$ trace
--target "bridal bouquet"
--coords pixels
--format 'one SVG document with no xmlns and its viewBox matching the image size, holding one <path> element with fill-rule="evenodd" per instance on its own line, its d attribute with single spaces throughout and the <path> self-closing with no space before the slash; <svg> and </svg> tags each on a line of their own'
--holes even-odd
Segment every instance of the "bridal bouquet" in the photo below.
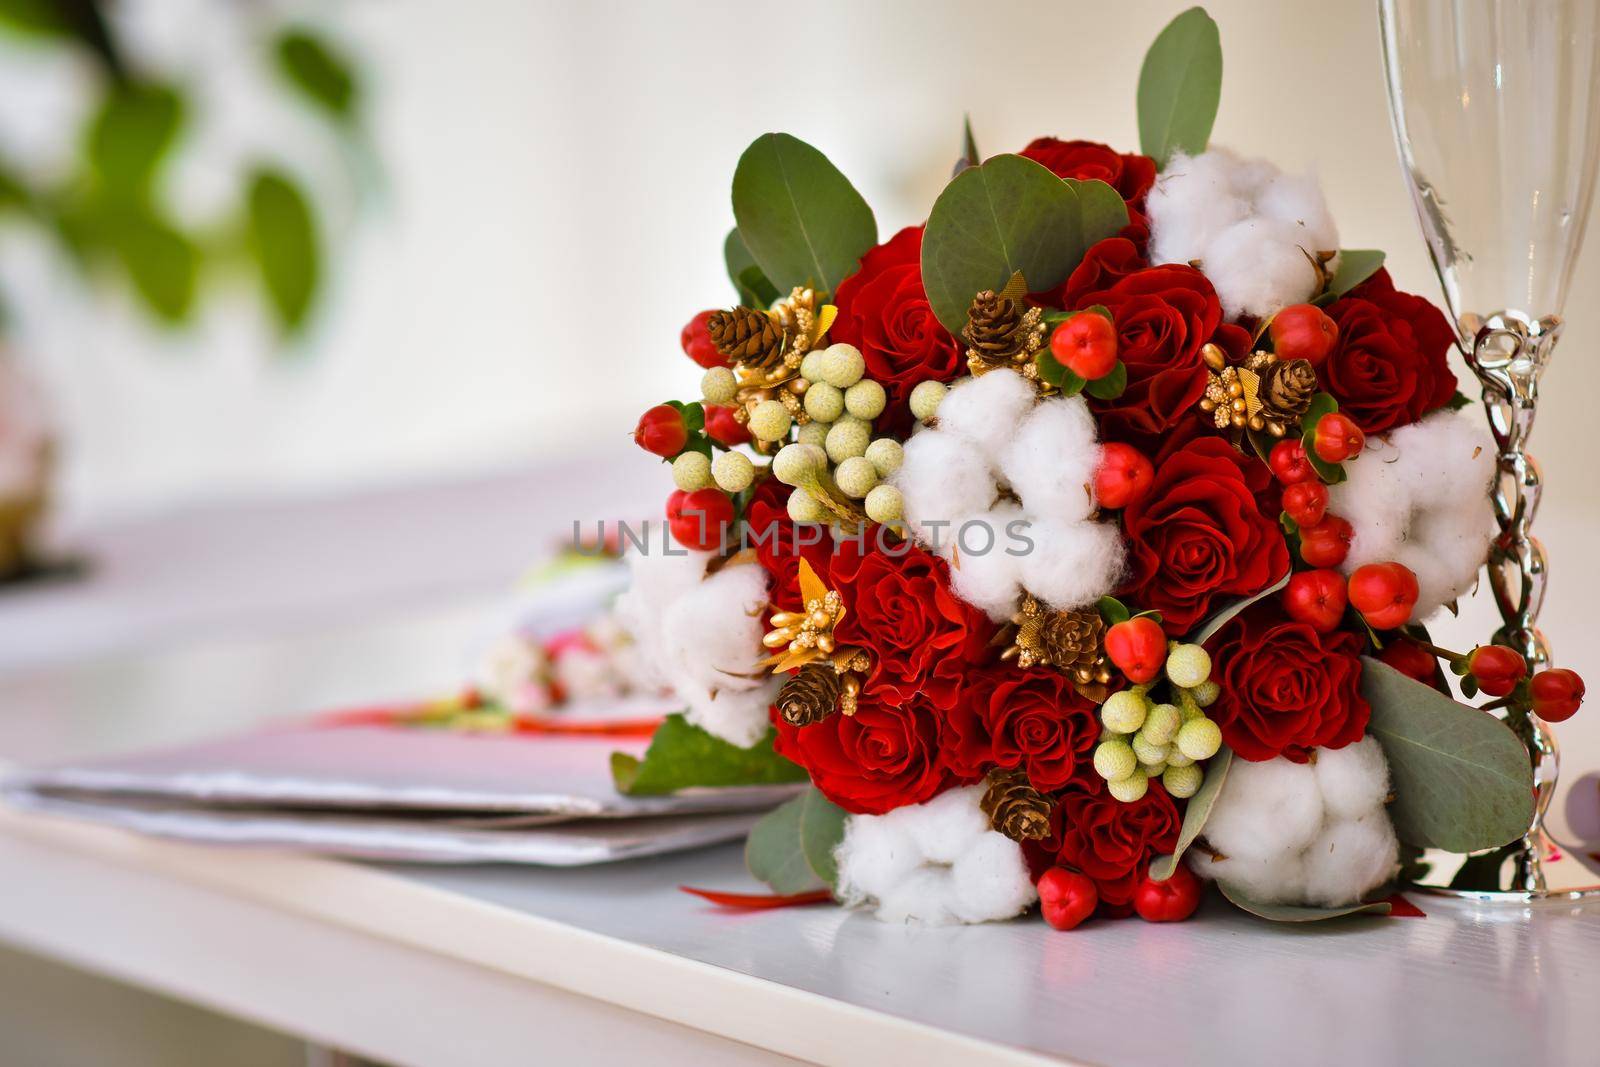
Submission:
<svg viewBox="0 0 1600 1067">
<path fill-rule="evenodd" d="M 1469 413 L 1445 358 L 1455 333 L 1437 308 L 1394 287 L 1377 251 L 1345 249 L 1316 180 L 1208 144 L 1223 65 L 1215 23 L 1198 7 L 1172 21 L 1146 55 L 1138 89 L 1140 154 L 1050 136 L 984 160 L 969 128 L 957 170 L 923 222 L 881 238 L 871 208 L 820 151 L 784 133 L 758 137 L 735 170 L 726 257 L 738 304 L 694 316 L 681 347 L 703 370 L 700 398 L 645 411 L 635 440 L 670 463 L 674 484 L 661 537 L 626 530 L 634 581 L 617 608 L 638 657 L 682 704 L 642 760 L 619 756 L 614 771 L 625 792 L 804 779 L 807 790 L 759 824 L 747 845 L 751 870 L 782 896 L 823 893 L 891 920 L 974 922 L 1012 918 L 1038 903 L 1050 924 L 1067 929 L 1091 916 L 1185 919 L 1211 879 L 1234 904 L 1270 919 L 1298 920 L 1390 908 L 1386 888 L 1428 848 L 1461 854 L 1507 846 L 1527 830 L 1535 797 L 1528 753 L 1508 724 L 1572 715 L 1584 688 L 1571 671 L 1528 672 L 1514 650 L 1489 643 L 1462 655 L 1434 646 L 1422 622 L 1473 588 L 1491 548 L 1495 448 Z"/>
</svg>

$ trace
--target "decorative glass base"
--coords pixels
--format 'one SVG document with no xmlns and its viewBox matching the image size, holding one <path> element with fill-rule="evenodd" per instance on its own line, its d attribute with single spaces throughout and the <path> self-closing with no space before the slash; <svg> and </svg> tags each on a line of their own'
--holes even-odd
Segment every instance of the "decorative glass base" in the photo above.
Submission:
<svg viewBox="0 0 1600 1067">
<path fill-rule="evenodd" d="M 1528 865 L 1524 860 L 1523 843 L 1481 855 L 1464 857 L 1447 853 L 1429 852 L 1423 857 L 1430 863 L 1429 873 L 1411 883 L 1413 889 L 1439 896 L 1499 905 L 1525 905 L 1534 903 L 1600 901 L 1600 850 L 1584 853 L 1569 849 L 1544 833 L 1540 834 L 1539 860 L 1530 881 Z"/>
</svg>

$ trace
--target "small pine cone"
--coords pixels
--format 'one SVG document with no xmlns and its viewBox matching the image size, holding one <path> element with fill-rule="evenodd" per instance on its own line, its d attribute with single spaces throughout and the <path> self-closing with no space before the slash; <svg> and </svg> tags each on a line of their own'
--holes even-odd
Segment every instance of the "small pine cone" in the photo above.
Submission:
<svg viewBox="0 0 1600 1067">
<path fill-rule="evenodd" d="M 844 680 L 830 661 L 823 660 L 806 664 L 783 684 L 778 695 L 777 706 L 785 721 L 791 726 L 802 727 L 824 720 L 836 710 Z"/>
<path fill-rule="evenodd" d="M 1105 625 L 1099 611 L 1064 611 L 1051 613 L 1044 619 L 1038 635 L 1040 650 L 1052 665 L 1066 672 L 1093 667 L 1102 656 Z"/>
<path fill-rule="evenodd" d="M 976 295 L 969 308 L 968 321 L 961 334 L 969 346 L 969 356 L 990 367 L 1008 366 L 1026 342 L 1026 331 L 1022 328 L 1023 308 L 1015 301 L 988 289 Z"/>
<path fill-rule="evenodd" d="M 736 362 L 763 370 L 773 367 L 781 362 L 792 337 L 792 332 L 766 311 L 740 306 L 727 311 L 718 311 L 711 316 L 707 323 L 708 335 L 720 354 Z"/>
<path fill-rule="evenodd" d="M 1284 421 L 1295 421 L 1305 414 L 1318 387 L 1316 372 L 1310 363 L 1303 359 L 1272 362 L 1262 372 L 1263 383 L 1260 398 L 1269 415 Z"/>
<path fill-rule="evenodd" d="M 980 803 L 981 809 L 989 817 L 992 828 L 1016 842 L 1042 839 L 1048 835 L 1053 802 L 1050 797 L 1033 788 L 1029 783 L 1025 772 L 1020 770 L 994 770 L 989 776 L 987 789 Z"/>
</svg>

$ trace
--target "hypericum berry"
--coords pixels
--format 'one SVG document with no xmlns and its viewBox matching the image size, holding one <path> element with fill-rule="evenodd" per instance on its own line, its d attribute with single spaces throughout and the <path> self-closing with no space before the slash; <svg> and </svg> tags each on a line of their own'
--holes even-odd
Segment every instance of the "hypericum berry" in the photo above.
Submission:
<svg viewBox="0 0 1600 1067">
<path fill-rule="evenodd" d="M 1388 641 L 1377 657 L 1387 665 L 1415 680 L 1430 685 L 1434 684 L 1438 667 L 1437 657 L 1414 641 L 1402 638 Z"/>
<path fill-rule="evenodd" d="M 1337 324 L 1319 308 L 1309 304 L 1299 304 L 1281 309 L 1271 320 L 1269 331 L 1275 353 L 1281 360 L 1304 359 L 1319 368 L 1338 341 L 1339 331 Z"/>
<path fill-rule="evenodd" d="M 865 457 L 871 462 L 881 477 L 887 477 L 901 467 L 904 457 L 903 447 L 895 440 L 888 438 L 881 438 L 870 442 L 864 453 Z"/>
<path fill-rule="evenodd" d="M 674 539 L 686 548 L 702 551 L 712 551 L 720 548 L 726 535 L 734 520 L 734 510 L 731 499 L 719 489 L 705 488 L 678 498 L 675 515 L 669 501 L 668 525 Z"/>
<path fill-rule="evenodd" d="M 1203 761 L 1215 756 L 1221 747 L 1222 739 L 1220 727 L 1215 723 L 1203 717 L 1191 719 L 1183 724 L 1179 731 L 1175 744 L 1178 751 L 1193 761 Z"/>
<path fill-rule="evenodd" d="M 1120 740 L 1107 740 L 1097 745 L 1093 757 L 1094 769 L 1099 776 L 1108 781 L 1117 781 L 1128 777 L 1137 769 L 1138 759 L 1132 747 L 1128 742 Z"/>
<path fill-rule="evenodd" d="M 874 522 L 885 525 L 897 522 L 903 518 L 904 513 L 903 500 L 900 490 L 892 486 L 880 484 L 874 487 L 865 497 L 864 508 L 869 519 Z"/>
<path fill-rule="evenodd" d="M 728 358 L 719 352 L 709 336 L 708 321 L 715 311 L 707 310 L 697 314 L 681 331 L 680 342 L 685 354 L 702 367 L 726 367 L 729 362 Z"/>
<path fill-rule="evenodd" d="M 824 382 L 814 382 L 807 387 L 803 400 L 805 410 L 812 419 L 825 423 L 831 423 L 842 415 L 845 409 L 845 397 L 842 391 Z"/>
<path fill-rule="evenodd" d="M 737 384 L 731 369 L 721 366 L 709 368 L 702 377 L 701 384 L 702 397 L 709 404 L 729 404 L 734 400 L 737 392 Z"/>
<path fill-rule="evenodd" d="M 1197 705 L 1202 708 L 1208 707 L 1214 703 L 1220 695 L 1220 684 L 1213 680 L 1209 680 L 1193 688 L 1191 693 Z"/>
<path fill-rule="evenodd" d="M 1137 684 L 1152 681 L 1160 672 L 1166 660 L 1166 638 L 1159 624 L 1147 616 L 1139 616 L 1116 624 L 1107 631 L 1104 642 L 1106 652 L 1113 663 L 1129 680 Z"/>
<path fill-rule="evenodd" d="M 1192 915 L 1198 907 L 1204 888 L 1202 880 L 1186 866 L 1180 863 L 1170 878 L 1159 882 L 1147 874 L 1135 888 L 1132 901 L 1135 912 L 1143 919 L 1152 922 L 1172 922 L 1183 921 Z"/>
<path fill-rule="evenodd" d="M 1094 882 L 1084 874 L 1053 866 L 1041 875 L 1036 886 L 1040 902 L 1042 916 L 1052 928 L 1062 931 L 1072 930 L 1092 915 L 1098 904 L 1098 891 Z"/>
<path fill-rule="evenodd" d="M 1196 794 L 1203 783 L 1204 775 L 1202 770 L 1186 757 L 1182 757 L 1185 762 L 1179 764 L 1169 761 L 1169 765 L 1162 775 L 1162 782 L 1168 793 L 1179 799 L 1186 799 Z"/>
<path fill-rule="evenodd" d="M 1179 708 L 1173 704 L 1161 703 L 1152 706 L 1136 736 L 1144 738 L 1148 744 L 1167 746 L 1174 740 L 1181 726 L 1182 718 Z M 1140 762 L 1151 762 L 1142 758 Z"/>
<path fill-rule="evenodd" d="M 822 381 L 823 370 L 822 365 L 824 349 L 814 349 L 808 351 L 803 358 L 799 368 L 799 375 L 814 384 Z"/>
<path fill-rule="evenodd" d="M 830 385 L 842 390 L 846 389 L 860 381 L 865 372 L 865 361 L 861 353 L 855 346 L 845 343 L 837 343 L 828 347 L 823 353 L 820 364 L 821 379 Z"/>
<path fill-rule="evenodd" d="M 752 435 L 759 440 L 766 442 L 776 442 L 786 436 L 792 424 L 792 416 L 784 404 L 776 400 L 765 400 L 756 405 L 750 412 L 748 427 Z"/>
<path fill-rule="evenodd" d="M 712 481 L 711 463 L 708 457 L 697 451 L 685 451 L 672 462 L 672 473 L 674 482 L 678 489 L 691 493 L 711 485 Z"/>
<path fill-rule="evenodd" d="M 871 462 L 863 456 L 856 456 L 846 459 L 838 465 L 834 473 L 836 484 L 845 495 L 853 499 L 864 499 L 878 483 L 878 475 Z"/>
<path fill-rule="evenodd" d="M 711 475 L 717 486 L 728 493 L 738 493 L 748 488 L 754 480 L 754 467 L 750 459 L 740 452 L 724 452 L 711 463 Z"/>
<path fill-rule="evenodd" d="M 1135 502 L 1147 493 L 1153 481 L 1154 471 L 1151 461 L 1132 446 L 1118 442 L 1102 445 L 1099 465 L 1096 470 L 1094 487 L 1096 500 L 1104 508 L 1121 509 Z"/>
<path fill-rule="evenodd" d="M 913 388 L 909 400 L 909 406 L 913 416 L 919 421 L 924 422 L 935 417 L 939 406 L 948 390 L 944 383 L 932 380 L 920 382 Z"/>
<path fill-rule="evenodd" d="M 1301 441 L 1297 439 L 1285 439 L 1278 442 L 1269 453 L 1269 463 L 1274 475 L 1281 484 L 1288 485 L 1318 480 L 1317 472 L 1308 459 Z"/>
<path fill-rule="evenodd" d="M 783 484 L 797 486 L 824 469 L 827 461 L 824 451 L 813 445 L 795 443 L 784 446 L 774 457 L 771 464 L 772 474 Z"/>
<path fill-rule="evenodd" d="M 885 408 L 887 400 L 886 391 L 880 383 L 867 379 L 863 379 L 850 386 L 844 393 L 845 408 L 852 416 L 869 421 L 881 414 Z"/>
<path fill-rule="evenodd" d="M 1165 764 L 1169 751 L 1169 745 L 1165 743 L 1158 743 L 1151 740 L 1141 731 L 1131 739 L 1130 746 L 1139 763 L 1148 767 Z"/>
<path fill-rule="evenodd" d="M 715 442 L 727 448 L 750 443 L 751 437 L 746 427 L 736 420 L 733 408 L 719 405 L 705 405 L 705 433 Z"/>
<path fill-rule="evenodd" d="M 1182 688 L 1191 689 L 1206 681 L 1210 677 L 1212 666 L 1210 656 L 1201 645 L 1191 644 L 1177 644 L 1169 650 L 1165 666 L 1167 677 L 1172 684 Z"/>
<path fill-rule="evenodd" d="M 1107 789 L 1116 800 L 1123 803 L 1134 803 L 1143 797 L 1147 791 L 1149 777 L 1142 768 L 1122 779 L 1108 782 Z"/>
<path fill-rule="evenodd" d="M 1056 327 L 1050 339 L 1050 350 L 1055 359 L 1080 377 L 1090 381 L 1103 377 L 1111 372 L 1115 366 L 1118 352 L 1116 327 L 1107 317 L 1097 312 L 1079 312 Z"/>
<path fill-rule="evenodd" d="M 670 458 L 682 451 L 687 442 L 687 431 L 681 411 L 671 405 L 664 404 L 651 407 L 641 416 L 634 433 L 634 440 L 642 449 L 664 458 Z"/>
<path fill-rule="evenodd" d="M 850 416 L 845 416 L 831 426 L 825 440 L 825 447 L 828 458 L 836 464 L 850 458 L 863 456 L 871 440 L 870 425 L 864 421 Z"/>
<path fill-rule="evenodd" d="M 1101 719 L 1107 730 L 1130 735 L 1142 728 L 1148 713 L 1149 703 L 1141 694 L 1132 690 L 1122 690 L 1110 695 L 1101 706 Z"/>
<path fill-rule="evenodd" d="M 786 507 L 789 518 L 799 523 L 818 523 L 827 522 L 831 517 L 831 512 L 804 488 L 795 488 L 788 498 Z"/>
<path fill-rule="evenodd" d="M 1339 626 L 1347 603 L 1346 583 L 1344 577 L 1334 570 L 1325 568 L 1294 573 L 1282 594 L 1283 605 L 1290 617 L 1311 627 L 1321 633 L 1330 633 Z"/>
<path fill-rule="evenodd" d="M 1394 629 L 1409 621 L 1420 593 L 1416 574 L 1403 565 L 1392 561 L 1361 565 L 1350 575 L 1347 590 L 1349 603 L 1359 611 L 1370 626 L 1378 630 Z"/>
<path fill-rule="evenodd" d="M 1475 647 L 1467 656 L 1467 668 L 1481 692 L 1492 697 L 1507 696 L 1527 675 L 1527 664 L 1521 655 L 1508 647 L 1497 645 Z"/>
<path fill-rule="evenodd" d="M 1318 421 L 1313 436 L 1313 448 L 1319 458 L 1328 463 L 1340 463 L 1359 454 L 1365 443 L 1365 436 L 1357 424 L 1347 416 L 1336 411 L 1325 415 Z"/>
<path fill-rule="evenodd" d="M 1572 717 L 1581 705 L 1585 695 L 1585 684 L 1577 673 L 1569 669 L 1553 668 L 1535 674 L 1530 684 L 1534 715 L 1549 722 L 1560 722 Z"/>
<path fill-rule="evenodd" d="M 1292 484 L 1285 487 L 1282 494 L 1282 508 L 1298 526 L 1317 526 L 1325 517 L 1330 495 L 1327 486 L 1319 480 Z"/>
<path fill-rule="evenodd" d="M 1302 527 L 1299 532 L 1301 558 L 1310 566 L 1318 568 L 1330 568 L 1339 566 L 1346 558 L 1355 532 L 1347 519 L 1327 513 L 1320 524 L 1310 527 Z"/>
</svg>

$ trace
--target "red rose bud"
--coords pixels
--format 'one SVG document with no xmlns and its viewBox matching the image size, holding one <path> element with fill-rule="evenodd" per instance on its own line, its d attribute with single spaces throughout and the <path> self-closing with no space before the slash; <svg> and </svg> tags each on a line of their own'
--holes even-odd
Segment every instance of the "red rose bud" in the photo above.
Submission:
<svg viewBox="0 0 1600 1067">
<path fill-rule="evenodd" d="M 1437 658 L 1416 642 L 1404 639 L 1398 639 L 1387 643 L 1377 656 L 1381 661 L 1405 675 L 1424 684 L 1435 685 L 1437 670 Z"/>
<path fill-rule="evenodd" d="M 1311 626 L 1320 633 L 1328 633 L 1337 628 L 1342 618 L 1347 601 L 1345 579 L 1337 572 L 1329 568 L 1295 573 L 1284 590 L 1282 599 L 1285 610 L 1290 617 Z"/>
<path fill-rule="evenodd" d="M 1050 347 L 1052 355 L 1064 366 L 1086 380 L 1093 381 L 1110 373 L 1115 366 L 1117 358 L 1117 336 L 1115 327 L 1109 318 L 1097 312 L 1087 311 L 1077 313 L 1059 325 L 1051 336 Z"/>
<path fill-rule="evenodd" d="M 1167 656 L 1166 638 L 1161 626 L 1148 616 L 1140 616 L 1116 624 L 1109 629 L 1104 641 L 1107 654 L 1118 669 L 1132 682 L 1139 684 L 1151 681 L 1160 673 Z"/>
<path fill-rule="evenodd" d="M 1308 304 L 1299 304 L 1282 309 L 1271 320 L 1269 331 L 1275 353 L 1283 360 L 1305 359 L 1318 368 L 1337 343 L 1339 332 L 1337 324 L 1319 308 Z"/>
<path fill-rule="evenodd" d="M 1150 489 L 1154 476 L 1154 470 L 1151 461 L 1135 448 L 1126 444 L 1113 442 L 1102 446 L 1100 463 L 1095 475 L 1095 498 L 1101 506 L 1111 509 L 1120 509 L 1142 498 Z"/>
<path fill-rule="evenodd" d="M 708 321 L 715 311 L 707 310 L 699 313 L 682 329 L 680 339 L 683 350 L 695 363 L 706 368 L 729 365 L 729 360 L 719 352 L 709 336 Z"/>
<path fill-rule="evenodd" d="M 752 439 L 748 429 L 735 418 L 733 408 L 715 405 L 704 405 L 705 433 L 715 442 L 727 448 L 749 443 Z"/>
<path fill-rule="evenodd" d="M 1527 665 L 1522 656 L 1508 647 L 1496 645 L 1477 646 L 1467 657 L 1467 668 L 1481 692 L 1492 697 L 1507 696 L 1527 675 Z"/>
<path fill-rule="evenodd" d="M 1282 496 L 1283 509 L 1299 527 L 1315 526 L 1323 521 L 1329 501 L 1328 487 L 1319 480 L 1290 484 L 1284 490 Z"/>
<path fill-rule="evenodd" d="M 1171 877 L 1164 881 L 1158 881 L 1146 875 L 1140 882 L 1135 890 L 1132 902 L 1136 913 L 1143 919 L 1150 922 L 1175 922 L 1187 919 L 1198 907 L 1203 891 L 1203 882 L 1192 870 L 1180 863 Z"/>
<path fill-rule="evenodd" d="M 1042 914 L 1047 923 L 1055 929 L 1064 931 L 1074 929 L 1093 913 L 1099 902 L 1096 884 L 1085 875 L 1059 867 L 1052 867 L 1041 875 L 1036 887 L 1040 900 Z"/>
<path fill-rule="evenodd" d="M 1569 669 L 1553 668 L 1536 673 L 1530 684 L 1534 714 L 1547 721 L 1554 722 L 1566 721 L 1579 709 L 1585 695 L 1585 684 L 1577 673 Z"/>
<path fill-rule="evenodd" d="M 1318 422 L 1313 435 L 1313 449 L 1321 460 L 1328 463 L 1339 463 L 1359 454 L 1365 444 L 1365 437 L 1361 429 L 1348 417 L 1338 412 L 1332 412 L 1323 416 Z"/>
<path fill-rule="evenodd" d="M 713 551 L 720 548 L 734 519 L 733 503 L 727 494 L 716 488 L 706 488 L 680 496 L 681 491 L 668 498 L 668 525 L 674 539 L 686 548 L 702 551 Z"/>
<path fill-rule="evenodd" d="M 1301 441 L 1297 439 L 1283 439 L 1274 446 L 1269 455 L 1269 465 L 1278 481 L 1285 485 L 1289 485 L 1318 480 L 1318 475 L 1308 459 Z"/>
<path fill-rule="evenodd" d="M 634 433 L 634 440 L 642 449 L 662 457 L 671 458 L 681 452 L 687 443 L 687 430 L 681 413 L 670 405 L 662 404 L 648 409 L 641 417 Z"/>
<path fill-rule="evenodd" d="M 1351 574 L 1348 583 L 1348 600 L 1375 630 L 1385 630 L 1397 628 L 1409 620 L 1419 595 L 1417 576 L 1408 568 L 1394 561 L 1362 565 Z"/>
<path fill-rule="evenodd" d="M 1326 514 L 1321 522 L 1311 527 L 1302 527 L 1299 531 L 1301 558 L 1310 566 L 1320 568 L 1336 567 L 1343 563 L 1348 554 L 1354 534 L 1353 528 L 1347 520 L 1333 514 Z"/>
</svg>

